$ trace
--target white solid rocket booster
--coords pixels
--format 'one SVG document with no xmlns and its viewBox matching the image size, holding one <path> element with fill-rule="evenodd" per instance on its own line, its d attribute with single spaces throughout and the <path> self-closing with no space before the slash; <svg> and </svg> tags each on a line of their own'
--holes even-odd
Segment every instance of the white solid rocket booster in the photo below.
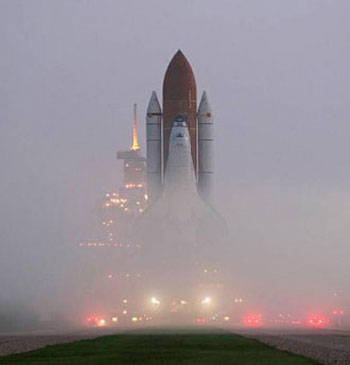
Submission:
<svg viewBox="0 0 350 365">
<path fill-rule="evenodd" d="M 161 189 L 162 179 L 162 166 L 161 143 L 161 126 L 162 116 L 160 104 L 155 91 L 153 91 L 147 108 L 146 127 L 147 151 L 147 180 L 149 200 L 153 201 L 157 197 Z"/>
<path fill-rule="evenodd" d="M 198 123 L 198 190 L 201 197 L 208 202 L 212 201 L 213 175 L 214 171 L 213 145 L 214 143 L 213 126 L 213 117 L 211 108 L 205 91 L 204 90 L 197 113 Z"/>
</svg>

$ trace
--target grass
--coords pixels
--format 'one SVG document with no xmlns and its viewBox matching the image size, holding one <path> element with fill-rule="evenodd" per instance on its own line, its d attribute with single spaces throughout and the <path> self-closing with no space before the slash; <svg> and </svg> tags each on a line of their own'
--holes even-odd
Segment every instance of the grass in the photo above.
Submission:
<svg viewBox="0 0 350 365">
<path fill-rule="evenodd" d="M 51 346 L 41 349 L 19 354 L 12 355 L 0 358 L 0 364 L 99 364 L 195 364 L 213 364 L 217 365 L 226 364 L 253 365 L 251 364 L 267 365 L 282 364 L 280 365 L 317 364 L 313 360 L 274 349 L 255 340 L 228 333 L 149 333 L 140 333 L 134 333 L 104 336 L 91 340 L 83 340 L 71 343 Z"/>
</svg>

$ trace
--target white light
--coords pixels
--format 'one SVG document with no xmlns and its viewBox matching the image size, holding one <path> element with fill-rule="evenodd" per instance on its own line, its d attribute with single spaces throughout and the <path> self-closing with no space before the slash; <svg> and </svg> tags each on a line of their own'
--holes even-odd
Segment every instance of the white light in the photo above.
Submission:
<svg viewBox="0 0 350 365">
<path fill-rule="evenodd" d="M 118 318 L 116 317 L 112 317 L 112 322 L 117 322 L 118 320 Z"/>
<path fill-rule="evenodd" d="M 229 321 L 230 319 L 230 317 L 226 316 L 224 317 L 224 321 Z"/>
<path fill-rule="evenodd" d="M 127 310 L 123 310 L 123 314 L 126 315 L 127 314 Z"/>
<path fill-rule="evenodd" d="M 106 325 L 106 321 L 102 318 L 98 321 L 98 326 L 101 327 L 105 326 Z"/>
<path fill-rule="evenodd" d="M 200 302 L 203 304 L 209 304 L 211 302 L 211 298 L 210 297 L 206 297 Z"/>
<path fill-rule="evenodd" d="M 183 305 L 187 304 L 187 302 L 183 300 L 182 300 L 179 302 Z"/>
<path fill-rule="evenodd" d="M 137 322 L 138 320 L 138 318 L 136 317 L 132 317 L 132 319 L 130 319 L 134 322 Z"/>
<path fill-rule="evenodd" d="M 127 303 L 127 299 L 124 299 L 123 302 L 125 305 Z"/>
<path fill-rule="evenodd" d="M 160 302 L 157 298 L 153 297 L 151 299 L 151 303 L 157 305 L 161 304 L 160 303 Z"/>
</svg>

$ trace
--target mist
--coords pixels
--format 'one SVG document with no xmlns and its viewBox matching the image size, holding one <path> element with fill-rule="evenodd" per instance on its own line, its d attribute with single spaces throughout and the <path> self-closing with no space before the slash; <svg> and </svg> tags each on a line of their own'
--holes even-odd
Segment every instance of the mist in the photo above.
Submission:
<svg viewBox="0 0 350 365">
<path fill-rule="evenodd" d="M 56 318 L 67 318 L 78 322 L 89 313 L 105 309 L 120 293 L 106 278 L 112 270 L 127 272 L 138 267 L 135 260 L 132 267 L 122 266 L 116 253 L 108 255 L 80 250 L 78 243 L 98 238 L 98 206 L 107 191 L 117 191 L 122 184 L 122 164 L 115 159 L 116 151 L 130 148 L 132 135 L 132 104 L 138 103 L 141 149 L 145 156 L 145 120 L 147 104 L 153 89 L 160 95 L 164 73 L 171 58 L 179 47 L 186 54 L 194 70 L 199 98 L 202 91 L 207 91 L 214 112 L 215 146 L 215 209 L 225 220 L 228 229 L 224 258 L 232 298 L 243 297 L 249 304 L 247 310 L 293 311 L 316 310 L 337 305 L 349 307 L 349 233 L 350 173 L 348 167 L 350 56 L 348 44 L 348 1 L 304 0 L 241 0 L 216 2 L 207 0 L 155 1 L 129 1 L 1 0 L 0 9 L 0 318 L 8 318 L 0 330 L 16 329 Z M 141 297 L 146 286 L 142 283 L 129 286 L 139 292 Z M 334 294 L 342 299 L 334 305 Z"/>
</svg>

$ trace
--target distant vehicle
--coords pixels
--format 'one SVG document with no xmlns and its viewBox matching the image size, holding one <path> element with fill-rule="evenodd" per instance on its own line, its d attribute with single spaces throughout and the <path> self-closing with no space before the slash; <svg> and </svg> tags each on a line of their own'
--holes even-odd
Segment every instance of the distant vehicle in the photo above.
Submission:
<svg viewBox="0 0 350 365">
<path fill-rule="evenodd" d="M 245 326 L 252 327 L 258 327 L 262 326 L 263 322 L 262 315 L 258 313 L 252 313 L 254 314 L 250 314 L 244 317 L 243 317 L 242 321 Z"/>
<path fill-rule="evenodd" d="M 87 320 L 88 324 L 89 325 L 93 327 L 103 327 L 107 324 L 105 319 L 100 316 L 92 315 L 90 316 L 89 316 Z"/>
<path fill-rule="evenodd" d="M 311 315 L 307 318 L 306 323 L 307 327 L 312 328 L 323 328 L 327 327 L 328 323 L 329 323 L 329 319 L 322 315 Z"/>
</svg>

